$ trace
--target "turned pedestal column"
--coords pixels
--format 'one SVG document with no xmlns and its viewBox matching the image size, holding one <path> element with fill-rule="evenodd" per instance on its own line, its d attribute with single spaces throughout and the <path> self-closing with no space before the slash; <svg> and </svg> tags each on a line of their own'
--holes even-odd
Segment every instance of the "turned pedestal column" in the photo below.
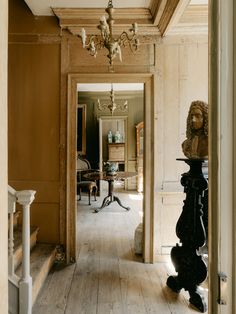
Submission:
<svg viewBox="0 0 236 314">
<path fill-rule="evenodd" d="M 205 280 L 207 275 L 207 267 L 198 250 L 205 245 L 206 239 L 206 233 L 203 216 L 207 214 L 207 208 L 203 208 L 207 206 L 207 195 L 208 183 L 202 172 L 202 166 L 205 162 L 204 160 L 196 159 L 176 159 L 186 163 L 190 166 L 190 170 L 186 173 L 182 174 L 181 183 L 184 187 L 184 191 L 186 194 L 182 211 L 176 226 L 176 234 L 180 240 L 180 244 L 176 244 L 176 246 L 171 249 L 171 259 L 178 275 L 176 276 L 169 276 L 167 280 L 167 285 L 174 291 L 178 293 L 183 288 L 189 292 L 190 297 L 189 301 L 192 304 L 202 312 L 205 312 L 207 308 L 205 301 L 199 290 L 199 284 Z"/>
</svg>

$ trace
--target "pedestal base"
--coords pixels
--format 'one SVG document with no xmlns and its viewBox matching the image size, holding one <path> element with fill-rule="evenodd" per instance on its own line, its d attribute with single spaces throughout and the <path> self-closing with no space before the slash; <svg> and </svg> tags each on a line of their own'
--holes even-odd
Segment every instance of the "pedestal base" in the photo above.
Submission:
<svg viewBox="0 0 236 314">
<path fill-rule="evenodd" d="M 205 263 L 199 253 L 199 248 L 205 245 L 206 239 L 206 234 L 202 217 L 204 212 L 203 204 L 204 196 L 207 189 L 207 182 L 202 173 L 202 166 L 203 160 L 192 160 L 188 159 L 184 160 L 190 167 L 189 172 L 182 174 L 181 183 L 184 187 L 186 195 L 182 212 L 178 220 L 176 227 L 176 233 L 181 243 L 172 248 L 171 253 L 171 259 L 176 271 L 179 275 L 168 277 L 166 285 L 178 294 L 182 288 L 188 291 L 190 296 L 189 302 L 196 307 L 199 311 L 204 312 L 207 310 L 207 305 L 203 295 L 200 293 L 199 286 L 207 277 L 207 268 Z"/>
<path fill-rule="evenodd" d="M 196 307 L 199 311 L 203 313 L 206 312 L 207 308 L 207 303 L 206 303 L 204 295 L 200 292 L 199 288 L 197 286 L 192 290 L 188 290 L 190 296 L 189 301 L 192 305 Z M 166 283 L 169 288 L 173 291 L 177 293 L 181 293 L 180 292 L 183 287 L 179 281 L 179 280 L 178 276 L 169 276 Z"/>
</svg>

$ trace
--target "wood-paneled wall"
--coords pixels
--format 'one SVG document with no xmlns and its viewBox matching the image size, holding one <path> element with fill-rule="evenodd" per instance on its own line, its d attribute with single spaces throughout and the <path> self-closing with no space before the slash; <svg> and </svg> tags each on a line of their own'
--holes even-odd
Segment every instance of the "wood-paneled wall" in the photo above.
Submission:
<svg viewBox="0 0 236 314">
<path fill-rule="evenodd" d="M 7 46 L 8 38 L 7 34 L 8 24 L 8 0 L 3 0 L 5 1 L 1 1 L 0 20 L 0 30 L 1 28 L 0 37 L 0 153 L 0 222 L 0 246 L 1 250 L 0 257 L 0 288 L 1 292 L 0 303 L 0 313 L 4 314 L 8 314 L 8 238 L 8 201 L 7 196 L 8 182 L 7 167 L 7 158 L 8 154 L 7 149 L 7 58 L 8 50 Z"/>
<path fill-rule="evenodd" d="M 10 1 L 9 40 L 9 63 L 8 67 L 9 79 L 8 106 L 8 134 L 9 156 L 8 163 L 9 182 L 16 190 L 29 189 L 36 190 L 36 197 L 31 209 L 31 224 L 39 226 L 39 241 L 58 243 L 60 239 L 60 160 L 59 156 L 60 144 L 60 39 L 58 35 L 60 30 L 55 18 L 35 18 L 29 10 L 23 1 Z"/>
</svg>

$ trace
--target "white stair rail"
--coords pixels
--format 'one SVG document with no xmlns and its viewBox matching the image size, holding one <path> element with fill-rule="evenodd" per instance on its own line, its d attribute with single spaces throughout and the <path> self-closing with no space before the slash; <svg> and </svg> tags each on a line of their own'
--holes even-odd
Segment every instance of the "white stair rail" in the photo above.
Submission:
<svg viewBox="0 0 236 314">
<path fill-rule="evenodd" d="M 17 202 L 22 205 L 23 210 L 22 229 L 22 244 L 23 248 L 22 259 L 22 273 L 21 278 L 19 284 L 19 302 L 20 314 L 31 314 L 32 310 L 32 278 L 30 274 L 30 204 L 34 201 L 36 191 L 28 190 L 16 192 Z"/>
<path fill-rule="evenodd" d="M 8 186 L 8 204 L 9 224 L 8 229 L 9 234 L 8 239 L 8 275 L 12 277 L 14 276 L 14 237 L 13 233 L 14 227 L 14 215 L 16 208 L 16 203 L 17 199 L 16 196 L 16 192 L 12 187 Z"/>
<path fill-rule="evenodd" d="M 8 242 L 9 240 L 8 247 L 8 279 L 9 301 L 9 313 L 12 314 L 18 314 L 19 312 L 19 282 L 20 278 L 15 274 L 14 259 L 14 215 L 16 208 L 16 203 L 17 199 L 16 196 L 16 192 L 12 187 L 8 185 L 8 212 L 9 216 L 8 229 Z"/>
<path fill-rule="evenodd" d="M 9 280 L 9 313 L 14 314 L 32 314 L 32 279 L 30 275 L 30 205 L 34 200 L 36 191 L 31 190 L 17 191 L 12 188 L 13 187 L 8 186 L 8 202 L 9 224 L 9 249 L 8 264 L 9 268 L 8 272 Z M 15 273 L 14 264 L 14 215 L 16 206 L 16 202 L 22 205 L 22 273 L 19 278 Z"/>
</svg>

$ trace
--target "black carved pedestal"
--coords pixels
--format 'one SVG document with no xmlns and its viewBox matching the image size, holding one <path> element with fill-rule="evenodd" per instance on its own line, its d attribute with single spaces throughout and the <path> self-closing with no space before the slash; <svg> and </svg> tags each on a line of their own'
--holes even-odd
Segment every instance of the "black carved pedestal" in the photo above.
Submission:
<svg viewBox="0 0 236 314">
<path fill-rule="evenodd" d="M 190 166 L 189 172 L 182 174 L 181 183 L 184 187 L 184 191 L 186 194 L 182 211 L 176 226 L 176 233 L 181 243 L 172 248 L 171 253 L 171 258 L 174 265 L 175 269 L 178 274 L 177 276 L 169 276 L 167 280 L 167 285 L 174 291 L 178 293 L 183 288 L 189 292 L 190 297 L 189 301 L 192 304 L 202 312 L 206 312 L 207 306 L 203 296 L 199 290 L 199 284 L 203 282 L 207 275 L 207 267 L 198 251 L 205 243 L 206 239 L 206 233 L 203 221 L 204 203 L 207 204 L 206 199 L 206 194 L 208 186 L 207 180 L 204 177 L 202 170 L 202 165 L 205 160 L 193 159 L 176 159 L 178 160 L 182 160 Z"/>
</svg>

